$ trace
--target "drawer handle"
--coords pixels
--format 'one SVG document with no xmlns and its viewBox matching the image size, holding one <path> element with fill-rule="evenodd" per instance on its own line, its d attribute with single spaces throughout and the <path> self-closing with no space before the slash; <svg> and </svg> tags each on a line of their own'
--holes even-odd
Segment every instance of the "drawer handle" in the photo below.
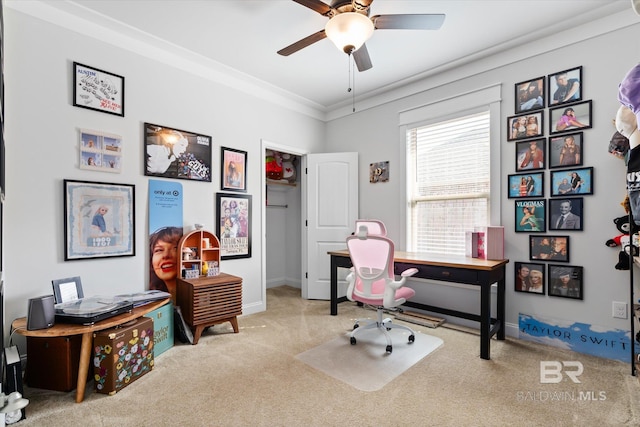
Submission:
<svg viewBox="0 0 640 427">
<path fill-rule="evenodd" d="M 448 271 L 443 271 L 441 274 L 443 276 L 448 277 L 452 274 Z"/>
</svg>

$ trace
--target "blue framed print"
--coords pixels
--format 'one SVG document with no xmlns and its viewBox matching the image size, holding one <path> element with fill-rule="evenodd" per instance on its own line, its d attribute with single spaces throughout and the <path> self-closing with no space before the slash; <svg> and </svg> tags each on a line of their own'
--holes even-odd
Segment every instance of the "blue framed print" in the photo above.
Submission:
<svg viewBox="0 0 640 427">
<path fill-rule="evenodd" d="M 543 197 L 544 187 L 544 172 L 536 172 L 538 173 L 520 174 L 516 174 L 508 175 L 508 198 L 520 198 L 539 197 Z"/>
</svg>

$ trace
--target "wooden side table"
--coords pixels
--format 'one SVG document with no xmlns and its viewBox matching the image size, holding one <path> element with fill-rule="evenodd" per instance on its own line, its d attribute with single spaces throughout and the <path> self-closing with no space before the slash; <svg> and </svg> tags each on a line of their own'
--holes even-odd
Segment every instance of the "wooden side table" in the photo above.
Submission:
<svg viewBox="0 0 640 427">
<path fill-rule="evenodd" d="M 235 333 L 239 333 L 237 318 L 242 312 L 242 278 L 221 272 L 218 276 L 204 277 L 192 279 L 177 279 L 177 303 L 180 307 L 186 323 L 193 329 L 194 339 L 193 345 L 197 344 L 204 329 L 214 325 L 226 322 L 230 322 Z"/>
</svg>

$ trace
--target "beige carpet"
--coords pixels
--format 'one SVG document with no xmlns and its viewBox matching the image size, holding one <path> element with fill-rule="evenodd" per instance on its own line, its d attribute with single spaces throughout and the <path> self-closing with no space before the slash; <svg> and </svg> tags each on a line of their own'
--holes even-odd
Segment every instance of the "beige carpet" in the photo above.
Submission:
<svg viewBox="0 0 640 427">
<path fill-rule="evenodd" d="M 388 383 L 443 344 L 443 339 L 416 332 L 414 344 L 408 342 L 408 332 L 396 330 L 391 331 L 393 350 L 391 354 L 386 353 L 386 338 L 376 330 L 370 330 L 359 334 L 356 345 L 351 345 L 349 335 L 345 334 L 319 346 L 297 355 L 296 358 L 312 367 L 361 391 L 374 391 L 382 389 Z"/>
</svg>

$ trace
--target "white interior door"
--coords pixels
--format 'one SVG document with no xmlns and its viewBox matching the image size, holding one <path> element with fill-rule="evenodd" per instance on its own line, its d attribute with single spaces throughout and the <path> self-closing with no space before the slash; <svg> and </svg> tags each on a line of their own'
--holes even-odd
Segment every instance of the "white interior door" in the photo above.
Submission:
<svg viewBox="0 0 640 427">
<path fill-rule="evenodd" d="M 355 221 L 358 217 L 358 153 L 323 153 L 323 154 L 306 154 L 306 173 L 303 177 L 303 187 L 306 191 L 306 197 L 303 201 L 306 219 L 306 241 L 303 240 L 303 268 L 302 297 L 308 299 L 330 300 L 330 256 L 326 253 L 331 250 L 346 249 L 346 237 L 353 232 Z M 343 297 L 346 293 L 346 286 L 343 280 L 339 282 L 338 295 Z"/>
</svg>

